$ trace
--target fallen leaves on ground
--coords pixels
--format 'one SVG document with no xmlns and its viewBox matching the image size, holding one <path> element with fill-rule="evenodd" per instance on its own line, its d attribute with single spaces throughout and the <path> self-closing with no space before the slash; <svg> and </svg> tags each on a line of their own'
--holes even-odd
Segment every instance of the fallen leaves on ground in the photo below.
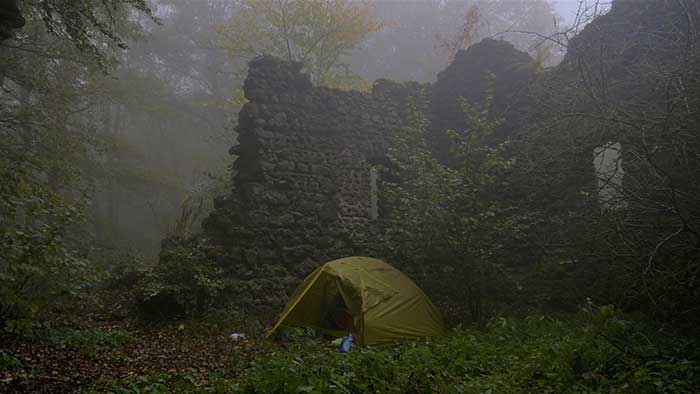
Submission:
<svg viewBox="0 0 700 394">
<path fill-rule="evenodd" d="M 211 372 L 226 378 L 235 378 L 249 363 L 257 352 L 262 351 L 260 346 L 255 340 L 233 341 L 226 332 L 199 333 L 186 329 L 184 324 L 175 324 L 166 327 L 156 328 L 128 328 L 132 338 L 126 345 L 114 348 L 78 349 L 58 345 L 44 341 L 32 341 L 4 334 L 0 338 L 0 349 L 18 361 L 18 365 L 0 370 L 0 392 L 17 393 L 64 393 L 77 392 L 95 385 L 123 379 L 130 376 L 160 373 L 188 373 L 204 383 Z M 110 331 L 122 327 L 104 326 L 100 330 Z"/>
</svg>

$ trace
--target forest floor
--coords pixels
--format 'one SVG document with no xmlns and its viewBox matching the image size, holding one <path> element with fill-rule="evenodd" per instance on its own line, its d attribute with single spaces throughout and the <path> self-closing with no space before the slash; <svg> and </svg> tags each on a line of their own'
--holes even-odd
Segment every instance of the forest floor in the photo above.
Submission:
<svg viewBox="0 0 700 394">
<path fill-rule="evenodd" d="M 0 392 L 16 393 L 237 393 L 352 393 L 375 392 L 387 393 L 426 392 L 464 393 L 557 393 L 566 392 L 589 393 L 700 393 L 700 349 L 697 341 L 629 319 L 613 309 L 605 307 L 568 315 L 536 315 L 514 318 L 493 318 L 484 329 L 453 328 L 444 339 L 405 342 L 389 347 L 362 347 L 345 354 L 338 353 L 329 343 L 306 330 L 292 330 L 293 341 L 286 344 L 263 339 L 263 326 L 234 313 L 220 312 L 193 319 L 155 326 L 125 321 L 110 323 L 86 319 L 81 322 L 51 321 L 22 335 L 3 334 L 0 338 Z M 243 331 L 248 338 L 235 342 L 229 334 Z"/>
<path fill-rule="evenodd" d="M 223 379 L 235 379 L 261 349 L 256 340 L 235 341 L 230 338 L 230 329 L 222 326 L 204 324 L 200 321 L 184 321 L 154 327 L 126 322 L 67 325 L 54 321 L 21 336 L 4 334 L 0 338 L 0 392 L 45 393 L 71 392 L 93 390 L 110 392 L 109 388 L 116 382 L 163 374 L 186 376 L 193 384 L 205 385 L 210 375 L 217 374 Z"/>
</svg>

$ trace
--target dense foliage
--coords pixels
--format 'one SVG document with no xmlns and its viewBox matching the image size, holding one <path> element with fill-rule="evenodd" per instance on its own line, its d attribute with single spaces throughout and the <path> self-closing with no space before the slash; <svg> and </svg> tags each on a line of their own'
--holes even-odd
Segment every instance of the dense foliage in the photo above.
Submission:
<svg viewBox="0 0 700 394">
<path fill-rule="evenodd" d="M 376 20 L 370 7 L 366 4 L 344 0 L 321 1 L 313 0 L 253 0 L 242 2 L 242 7 L 226 26 L 222 29 L 222 45 L 228 49 L 233 56 L 251 58 L 257 55 L 268 54 L 279 56 L 291 61 L 300 61 L 316 83 L 340 86 L 345 83 L 356 81 L 358 77 L 349 73 L 344 58 L 353 49 L 370 33 L 380 30 L 384 26 Z"/>
<path fill-rule="evenodd" d="M 523 245 L 528 242 L 532 227 L 539 225 L 538 212 L 524 209 L 513 197 L 512 189 L 514 160 L 508 156 L 506 143 L 494 141 L 494 131 L 501 120 L 494 117 L 491 107 L 493 95 L 489 94 L 485 103 L 477 109 L 463 99 L 461 104 L 468 124 L 467 130 L 447 130 L 455 145 L 451 163 L 442 163 L 430 149 L 427 139 L 427 121 L 414 104 L 409 103 L 410 118 L 406 127 L 396 132 L 390 153 L 391 165 L 388 175 L 397 181 L 386 183 L 385 193 L 392 225 L 397 228 L 394 238 L 398 261 L 411 262 L 408 268 L 417 271 L 432 294 L 441 294 L 453 302 L 467 302 L 473 319 L 481 321 L 489 316 L 484 304 L 514 294 L 522 285 L 512 269 L 531 262 Z"/>
<path fill-rule="evenodd" d="M 445 290 L 453 299 L 480 303 L 484 295 L 493 302 L 516 301 L 570 307 L 587 297 L 649 312 L 660 319 L 694 324 L 698 304 L 697 279 L 698 234 L 696 137 L 698 85 L 697 47 L 689 44 L 698 32 L 677 33 L 676 26 L 698 19 L 699 9 L 684 3 L 659 7 L 665 18 L 662 23 L 651 14 L 651 9 L 616 8 L 613 14 L 599 18 L 626 18 L 622 13 L 638 12 L 638 36 L 621 39 L 618 25 L 587 31 L 572 42 L 572 53 L 557 70 L 542 74 L 532 88 L 529 124 L 519 125 L 499 140 L 492 132 L 499 122 L 489 113 L 490 97 L 483 103 L 462 102 L 468 122 L 465 130 L 443 131 L 452 137 L 454 147 L 448 159 L 436 157 L 427 140 L 428 121 L 413 107 L 407 128 L 398 131 L 391 156 L 397 183 L 387 182 L 390 213 L 399 228 L 396 248 L 402 261 L 415 260 L 409 265 L 435 283 L 435 291 Z M 604 54 L 590 52 L 590 37 L 609 41 L 610 49 L 602 49 Z M 661 29 L 667 34 L 667 42 L 647 41 Z M 433 262 L 440 261 L 448 275 L 435 274 Z M 628 67 L 629 56 L 646 56 L 645 60 Z M 609 54 L 619 47 L 627 50 L 619 59 Z M 445 284 L 452 282 L 465 294 L 446 289 Z M 591 69 L 601 69 L 602 76 L 593 78 Z M 472 306 L 474 318 L 481 307 Z"/>
<path fill-rule="evenodd" d="M 140 309 L 144 317 L 148 319 L 188 315 L 206 310 L 217 304 L 222 298 L 222 293 L 233 283 L 225 276 L 221 267 L 207 257 L 205 248 L 201 240 L 186 241 L 181 239 L 172 238 L 168 240 L 168 244 L 161 255 L 159 263 L 154 268 L 146 271 L 142 277 L 136 276 L 137 282 L 131 284 L 136 286 L 139 297 Z"/>
<path fill-rule="evenodd" d="M 109 44 L 116 41 L 120 43 L 124 30 L 133 27 L 126 17 L 128 10 L 120 1 L 106 6 L 114 12 L 112 25 L 109 29 L 93 7 L 83 8 L 79 3 L 46 2 L 42 8 L 36 3 L 26 4 L 24 11 L 27 24 L 14 40 L 4 41 L 1 48 L 0 79 L 2 86 L 0 117 L 0 180 L 0 280 L 0 327 L 15 318 L 34 315 L 62 297 L 90 284 L 96 278 L 85 274 L 95 266 L 88 263 L 93 251 L 88 214 L 93 183 L 101 167 L 101 158 L 106 142 L 99 133 L 92 106 L 101 96 L 99 87 L 107 56 L 114 56 Z M 99 46 L 99 51 L 89 51 L 86 45 L 93 49 Z M 95 27 L 103 29 L 98 33 L 92 32 Z M 57 17 L 66 12 L 70 18 Z M 76 17 L 82 22 L 74 27 Z"/>
<path fill-rule="evenodd" d="M 633 323 L 616 316 L 612 308 L 604 308 L 598 311 L 587 312 L 570 321 L 534 316 L 523 319 L 498 319 L 491 321 L 489 330 L 483 332 L 457 329 L 447 339 L 434 342 L 407 344 L 387 349 L 364 349 L 345 355 L 327 351 L 307 351 L 308 344 L 277 354 L 251 368 L 241 385 L 241 392 L 252 393 L 335 392 L 440 393 L 519 393 L 523 392 L 564 393 L 614 392 L 625 393 L 656 392 L 690 392 L 697 385 L 698 357 L 684 346 L 692 344 L 669 345 L 660 336 L 650 341 Z"/>
<path fill-rule="evenodd" d="M 697 112 L 699 92 L 697 31 L 689 27 L 700 17 L 698 3 L 681 1 L 673 4 L 655 4 L 639 9 L 628 3 L 622 3 L 596 22 L 605 28 L 587 30 L 571 43 L 569 56 L 557 72 L 546 76 L 534 93 L 538 103 L 536 119 L 516 141 L 520 172 L 528 182 L 523 182 L 521 196 L 547 211 L 549 217 L 547 229 L 550 235 L 538 244 L 555 260 L 565 261 L 569 276 L 561 290 L 572 289 L 602 302 L 613 302 L 626 308 L 644 310 L 663 320 L 697 324 L 698 299 L 698 210 Z M 587 46 L 591 39 L 609 43 L 594 52 Z M 636 34 L 620 39 L 620 31 L 635 25 Z M 622 24 L 604 25 L 612 19 L 627 21 Z M 664 31 L 665 40 L 655 40 L 659 31 Z M 592 166 L 591 157 L 600 164 Z"/>
<path fill-rule="evenodd" d="M 203 381 L 194 374 L 182 373 L 166 373 L 132 377 L 93 392 L 154 393 L 209 392 L 220 393 L 297 393 L 302 392 L 325 393 L 526 393 L 531 392 L 554 393 L 673 393 L 692 392 L 699 383 L 700 360 L 693 340 L 679 339 L 674 343 L 661 332 L 656 332 L 624 316 L 613 307 L 594 307 L 589 305 L 575 315 L 554 318 L 538 315 L 520 318 L 493 318 L 484 331 L 456 328 L 445 338 L 432 341 L 417 341 L 386 347 L 356 349 L 347 354 L 339 353 L 325 341 L 302 336 L 293 343 L 267 349 L 235 380 L 225 379 L 223 369 L 211 374 Z"/>
<path fill-rule="evenodd" d="M 47 32 L 57 37 L 72 42 L 83 55 L 93 57 L 105 70 L 113 59 L 116 50 L 127 48 L 127 41 L 125 32 L 115 28 L 130 10 L 134 9 L 147 15 L 155 20 L 150 8 L 145 0 L 124 0 L 96 2 L 88 0 L 80 0 L 67 2 L 59 0 L 22 0 L 21 7 L 25 13 L 30 13 L 24 18 L 40 19 L 45 27 Z"/>
</svg>

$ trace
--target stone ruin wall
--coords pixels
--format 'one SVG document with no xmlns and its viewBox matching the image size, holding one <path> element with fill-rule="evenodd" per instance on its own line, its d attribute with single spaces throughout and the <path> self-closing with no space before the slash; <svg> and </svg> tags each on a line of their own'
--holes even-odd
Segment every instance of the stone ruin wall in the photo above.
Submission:
<svg viewBox="0 0 700 394">
<path fill-rule="evenodd" d="M 372 93 L 349 92 L 313 86 L 298 64 L 284 62 L 268 56 L 255 59 L 250 64 L 244 90 L 248 101 L 240 112 L 238 124 L 239 142 L 230 152 L 238 157 L 234 164 L 234 193 L 215 200 L 215 210 L 204 222 L 205 235 L 213 246 L 212 253 L 233 276 L 242 280 L 256 280 L 273 293 L 291 285 L 298 278 L 307 274 L 321 262 L 350 255 L 380 255 L 375 236 L 381 232 L 381 225 L 374 212 L 372 193 L 372 163 L 386 158 L 391 132 L 402 126 L 406 97 L 419 94 L 423 86 L 416 83 L 400 84 L 384 80 L 376 81 Z"/>
<path fill-rule="evenodd" d="M 450 142 L 443 138 L 445 129 L 463 130 L 466 124 L 456 99 L 462 96 L 477 106 L 487 97 L 486 90 L 493 92 L 494 113 L 504 120 L 495 133 L 497 143 L 504 138 L 522 136 L 513 132 L 529 132 L 523 125 L 538 125 L 551 107 L 564 106 L 566 110 L 584 111 L 589 103 L 547 103 L 558 98 L 546 96 L 542 90 L 566 88 L 578 80 L 577 61 L 597 54 L 598 31 L 605 26 L 611 35 L 623 35 L 618 20 L 637 7 L 634 1 L 619 1 L 611 11 L 572 40 L 571 49 L 562 64 L 548 72 L 538 74 L 530 57 L 502 41 L 486 39 L 457 54 L 453 62 L 432 85 L 406 84 L 378 81 L 371 93 L 345 92 L 312 86 L 308 77 L 302 74 L 300 66 L 265 56 L 252 61 L 244 89 L 248 101 L 239 115 L 239 145 L 231 150 L 236 156 L 233 193 L 215 199 L 215 209 L 203 223 L 203 235 L 210 256 L 218 261 L 236 281 L 241 295 L 254 294 L 249 302 L 273 306 L 285 301 L 284 295 L 306 274 L 323 262 L 338 257 L 359 254 L 383 257 L 391 244 L 385 238 L 387 231 L 382 215 L 373 221 L 370 166 L 385 157 L 391 133 L 403 124 L 406 97 L 424 91 L 426 100 L 420 104 L 430 120 L 429 139 L 437 158 L 449 161 Z M 548 204 L 562 201 L 561 209 L 569 210 L 571 197 L 593 184 L 592 148 L 576 157 L 563 157 L 560 164 L 583 172 L 557 182 L 558 195 L 545 195 Z M 649 12 L 644 6 L 640 13 L 656 22 L 654 7 L 667 3 L 658 0 Z M 586 124 L 559 126 L 567 137 Z M 625 98 L 625 93 L 636 92 L 626 83 L 615 94 Z"/>
<path fill-rule="evenodd" d="M 476 44 L 470 51 L 487 51 L 491 48 L 498 53 L 485 61 L 479 56 L 458 55 L 461 72 L 453 67 L 441 75 L 434 86 L 378 80 L 370 93 L 314 87 L 299 65 L 266 56 L 257 58 L 250 63 L 244 90 L 247 102 L 240 112 L 238 124 L 239 142 L 230 152 L 238 157 L 234 164 L 233 194 L 215 199 L 215 211 L 203 222 L 204 234 L 210 247 L 210 255 L 220 262 L 231 277 L 241 281 L 241 293 L 267 294 L 268 299 L 248 299 L 256 304 L 277 305 L 299 280 L 324 261 L 351 255 L 386 257 L 388 249 L 384 247 L 386 228 L 382 217 L 376 218 L 376 200 L 373 196 L 372 165 L 385 161 L 392 133 L 404 124 L 407 97 L 423 97 L 417 103 L 435 125 L 445 114 L 431 112 L 431 104 L 474 95 L 469 83 L 464 83 L 465 73 L 473 81 L 483 81 L 491 76 L 508 81 L 509 86 L 497 86 L 497 92 L 520 92 L 530 76 L 522 73 L 516 78 L 499 78 L 498 73 L 512 73 L 512 68 L 532 59 L 503 41 L 486 40 L 483 44 Z"/>
</svg>

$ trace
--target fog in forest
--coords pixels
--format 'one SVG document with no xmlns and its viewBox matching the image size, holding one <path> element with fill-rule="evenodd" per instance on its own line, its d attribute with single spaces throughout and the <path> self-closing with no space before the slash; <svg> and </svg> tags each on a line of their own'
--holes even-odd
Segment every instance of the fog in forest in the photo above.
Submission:
<svg viewBox="0 0 700 394">
<path fill-rule="evenodd" d="M 227 36 L 227 31 L 239 8 L 245 6 L 234 1 L 156 1 L 149 5 L 159 24 L 144 15 L 130 15 L 131 20 L 140 30 L 137 37 L 132 38 L 128 50 L 120 54 L 120 63 L 106 80 L 105 94 L 97 104 L 101 131 L 111 139 L 112 152 L 105 152 L 104 160 L 110 162 L 110 175 L 98 177 L 92 206 L 97 235 L 107 248 L 128 249 L 151 258 L 159 252 L 161 239 L 175 230 L 183 204 L 193 204 L 194 213 L 200 220 L 211 207 L 211 197 L 226 191 L 230 177 L 228 148 L 236 142 L 235 122 L 243 97 L 241 87 L 246 75 L 247 61 L 267 48 L 230 48 L 236 38 Z M 466 12 L 475 4 L 463 1 L 385 1 L 371 4 L 370 13 L 383 28 L 366 32 L 354 48 L 348 48 L 336 61 L 332 84 L 366 88 L 376 79 L 385 78 L 401 81 L 432 82 L 449 62 L 452 51 L 469 44 L 459 42 Z M 577 2 L 560 2 L 556 8 L 544 1 L 482 4 L 469 42 L 492 36 L 510 40 L 519 49 L 538 57 L 538 51 L 548 50 L 546 65 L 556 64 L 563 54 L 562 49 L 543 43 L 535 34 L 549 35 L 567 27 L 556 24 L 575 21 L 579 7 Z M 533 33 L 507 33 L 519 29 Z M 567 13 L 566 20 L 556 12 Z"/>
<path fill-rule="evenodd" d="M 700 312 L 700 1 L 683 0 L 0 0 L 0 392 L 172 393 L 205 392 L 398 392 L 550 392 L 691 393 L 700 387 L 700 351 L 697 334 Z"/>
</svg>

